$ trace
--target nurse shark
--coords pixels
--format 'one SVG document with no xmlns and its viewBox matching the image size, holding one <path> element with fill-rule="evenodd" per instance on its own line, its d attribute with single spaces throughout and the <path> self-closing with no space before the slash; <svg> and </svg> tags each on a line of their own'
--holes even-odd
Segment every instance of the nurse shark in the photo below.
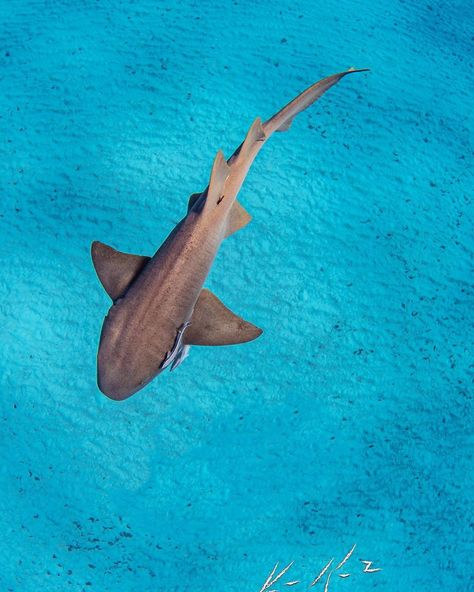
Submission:
<svg viewBox="0 0 474 592">
<path fill-rule="evenodd" d="M 226 162 L 222 151 L 218 151 L 213 164 L 208 187 L 202 192 L 190 196 L 186 215 L 176 226 L 152 257 L 123 253 L 98 241 L 92 242 L 91 253 L 94 266 L 101 283 L 113 302 L 103 322 L 97 358 L 97 379 L 100 390 L 111 399 L 124 400 L 141 389 L 166 368 L 174 369 L 183 361 L 192 345 L 216 346 L 244 343 L 255 339 L 262 333 L 261 329 L 230 311 L 214 294 L 203 286 L 222 241 L 227 237 L 247 225 L 251 217 L 237 200 L 237 195 L 253 161 L 264 144 L 274 132 L 288 130 L 295 116 L 312 104 L 346 75 L 368 69 L 351 69 L 320 80 L 308 88 L 264 123 L 259 117 L 252 124 L 244 141 Z"/>
</svg>

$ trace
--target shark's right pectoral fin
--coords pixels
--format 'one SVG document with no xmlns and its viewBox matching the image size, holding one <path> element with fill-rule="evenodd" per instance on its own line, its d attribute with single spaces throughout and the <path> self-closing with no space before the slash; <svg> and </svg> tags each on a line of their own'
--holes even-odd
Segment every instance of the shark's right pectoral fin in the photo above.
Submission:
<svg viewBox="0 0 474 592">
<path fill-rule="evenodd" d="M 149 257 L 129 254 L 118 251 L 107 245 L 98 241 L 94 241 L 91 246 L 91 254 L 94 266 L 99 279 L 107 293 L 114 301 L 123 295 L 133 281 L 141 271 L 149 260 Z"/>
<path fill-rule="evenodd" d="M 203 289 L 195 306 L 191 322 L 184 335 L 184 342 L 188 345 L 203 345 L 212 346 L 237 344 L 247 342 L 255 339 L 262 334 L 262 330 L 233 313 L 209 290 Z"/>
</svg>

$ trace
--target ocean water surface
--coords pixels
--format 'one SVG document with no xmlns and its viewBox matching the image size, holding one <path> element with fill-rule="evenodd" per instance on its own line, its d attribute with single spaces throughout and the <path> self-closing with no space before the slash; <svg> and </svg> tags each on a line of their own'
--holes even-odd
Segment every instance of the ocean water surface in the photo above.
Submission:
<svg viewBox="0 0 474 592">
<path fill-rule="evenodd" d="M 473 1 L 305 1 L 163 2 L 156 0 L 4 0 L 0 4 L 0 164 L 1 342 L 0 592 L 60 592 L 259 591 L 274 564 L 295 563 L 271 589 L 305 590 L 333 557 L 332 565 L 311 590 L 324 590 L 328 575 L 356 545 L 346 563 L 333 573 L 327 587 L 331 592 L 473 591 L 473 275 Z M 259 340 L 238 347 L 194 348 L 183 365 L 122 404 L 109 401 L 97 390 L 95 357 L 102 320 L 110 304 L 90 265 L 90 243 L 97 239 L 128 252 L 152 254 L 185 212 L 188 196 L 205 187 L 216 150 L 232 153 L 257 115 L 267 118 L 315 80 L 350 67 L 369 67 L 371 72 L 348 76 L 295 121 L 290 131 L 270 138 L 251 170 L 239 198 L 254 218 L 250 225 L 224 242 L 206 284 L 235 312 L 265 329 Z"/>
</svg>

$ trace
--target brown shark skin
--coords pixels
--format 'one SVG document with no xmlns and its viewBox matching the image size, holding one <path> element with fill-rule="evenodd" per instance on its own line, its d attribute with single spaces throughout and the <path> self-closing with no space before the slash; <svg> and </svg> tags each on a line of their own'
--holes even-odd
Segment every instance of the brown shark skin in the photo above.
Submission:
<svg viewBox="0 0 474 592">
<path fill-rule="evenodd" d="M 104 320 L 99 344 L 97 374 L 98 386 L 105 395 L 114 400 L 124 400 L 142 388 L 161 372 L 161 366 L 168 352 L 172 349 L 178 329 L 192 317 L 193 310 L 221 243 L 226 235 L 229 214 L 242 184 L 255 157 L 269 136 L 294 118 L 296 114 L 305 109 L 347 74 L 363 70 L 350 70 L 324 79 L 304 92 L 262 125 L 259 119 L 254 124 L 261 132 L 258 140 L 250 145 L 245 157 L 239 158 L 240 146 L 228 160 L 229 170 L 222 196 L 217 200 L 208 193 L 213 189 L 208 187 L 180 223 L 176 226 L 162 245 L 122 296 L 113 304 Z M 215 203 L 208 203 L 211 197 Z"/>
<path fill-rule="evenodd" d="M 193 309 L 222 240 L 221 229 L 210 225 L 200 215 L 190 212 L 181 222 L 152 258 L 124 296 L 114 303 L 105 319 L 101 335 L 98 356 L 98 386 L 103 393 L 114 400 L 123 400 L 138 391 L 160 373 L 160 367 L 167 353 L 172 347 L 177 331 L 192 315 Z"/>
</svg>

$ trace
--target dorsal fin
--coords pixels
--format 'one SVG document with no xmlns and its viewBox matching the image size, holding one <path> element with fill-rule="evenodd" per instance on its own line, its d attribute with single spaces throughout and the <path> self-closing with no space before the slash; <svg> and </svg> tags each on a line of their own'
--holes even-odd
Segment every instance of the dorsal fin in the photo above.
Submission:
<svg viewBox="0 0 474 592">
<path fill-rule="evenodd" d="M 232 164 L 235 162 L 243 162 L 248 159 L 251 152 L 257 143 L 265 142 L 266 136 L 262 124 L 261 118 L 257 117 L 254 121 L 248 132 L 244 141 L 232 156 L 228 164 Z"/>
<path fill-rule="evenodd" d="M 123 295 L 133 281 L 144 267 L 149 260 L 149 257 L 129 254 L 118 251 L 107 245 L 98 241 L 94 241 L 91 246 L 91 255 L 96 273 L 104 288 L 113 301 Z"/>
<path fill-rule="evenodd" d="M 228 215 L 226 232 L 225 234 L 225 238 L 229 236 L 245 226 L 249 223 L 252 217 L 236 199 Z M 188 204 L 188 213 L 189 213 L 203 193 L 195 193 L 190 196 Z"/>
<path fill-rule="evenodd" d="M 211 346 L 236 344 L 251 341 L 261 335 L 262 330 L 233 313 L 209 290 L 203 288 L 195 306 L 191 322 L 184 335 L 183 342 L 189 345 L 206 345 Z"/>
<path fill-rule="evenodd" d="M 213 207 L 218 204 L 222 200 L 225 182 L 229 175 L 230 169 L 221 150 L 219 150 L 215 158 L 212 169 L 209 186 L 207 193 L 206 203 L 204 207 Z"/>
</svg>

